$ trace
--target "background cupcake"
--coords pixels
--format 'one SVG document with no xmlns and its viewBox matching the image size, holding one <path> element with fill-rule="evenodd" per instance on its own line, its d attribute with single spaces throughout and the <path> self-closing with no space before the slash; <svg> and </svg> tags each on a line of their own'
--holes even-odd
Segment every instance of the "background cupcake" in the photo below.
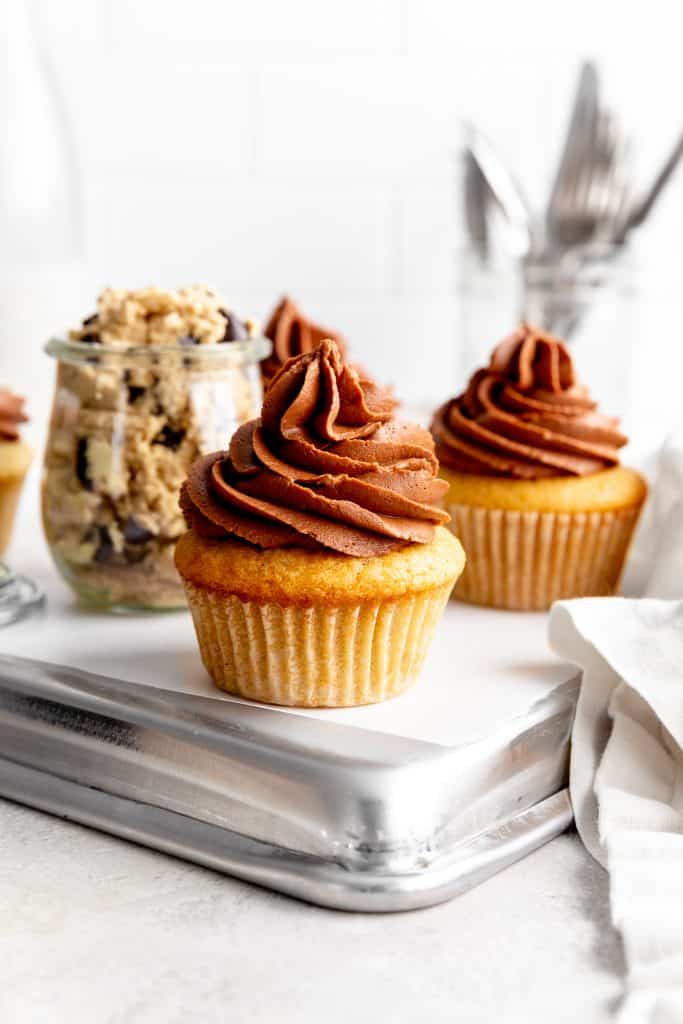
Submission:
<svg viewBox="0 0 683 1024">
<path fill-rule="evenodd" d="M 314 351 L 324 339 L 334 340 L 342 356 L 346 356 L 346 341 L 341 334 L 319 325 L 308 319 L 290 296 L 284 296 L 273 311 L 264 329 L 264 336 L 271 341 L 273 346 L 271 354 L 261 362 L 264 386 L 267 386 L 289 358 Z"/>
<path fill-rule="evenodd" d="M 17 508 L 24 479 L 32 458 L 31 448 L 20 439 L 19 426 L 29 419 L 24 412 L 24 399 L 5 389 L 0 389 L 0 555 L 4 554 L 10 542 Z"/>
<path fill-rule="evenodd" d="M 261 362 L 264 390 L 290 358 L 315 351 L 322 341 L 327 339 L 334 341 L 343 359 L 348 359 L 348 346 L 346 340 L 342 334 L 315 323 L 305 316 L 298 305 L 289 296 L 284 296 L 273 311 L 264 329 L 264 336 L 272 342 L 272 353 Z M 399 403 L 391 385 L 385 385 L 383 389 L 382 400 L 388 408 L 395 409 Z M 363 366 L 354 360 L 352 364 L 363 385 L 367 382 L 374 388 L 378 388 L 376 384 Z"/>
<path fill-rule="evenodd" d="M 467 551 L 468 563 L 454 594 L 466 601 L 509 609 L 545 609 L 556 599 L 614 593 L 618 586 L 630 542 L 647 490 L 641 475 L 619 465 L 619 449 L 628 441 L 618 428 L 618 421 L 599 413 L 586 388 L 577 383 L 570 354 L 562 341 L 525 324 L 495 349 L 488 367 L 474 373 L 465 392 L 441 407 L 434 416 L 432 430 L 444 479 L 450 484 L 446 502 L 453 524 Z"/>
<path fill-rule="evenodd" d="M 459 543 L 441 525 L 448 517 L 439 506 L 446 486 L 438 478 L 431 435 L 416 425 L 395 422 L 385 392 L 360 378 L 343 360 L 335 342 L 326 339 L 316 350 L 289 361 L 267 389 L 261 417 L 236 430 L 228 450 L 199 459 L 192 467 L 180 501 L 190 529 L 177 545 L 176 562 L 186 588 L 204 664 L 219 688 L 258 700 L 301 706 L 343 706 L 374 702 L 403 691 L 419 670 L 435 625 L 465 560 Z"/>
</svg>

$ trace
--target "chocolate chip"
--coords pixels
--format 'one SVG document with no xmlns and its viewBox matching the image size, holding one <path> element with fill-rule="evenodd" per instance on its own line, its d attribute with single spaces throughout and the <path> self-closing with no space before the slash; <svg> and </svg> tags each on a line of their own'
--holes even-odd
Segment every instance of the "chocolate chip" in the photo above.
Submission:
<svg viewBox="0 0 683 1024">
<path fill-rule="evenodd" d="M 179 339 L 178 343 L 180 346 L 187 347 L 195 346 L 199 344 L 199 340 L 190 334 L 187 334 Z"/>
<path fill-rule="evenodd" d="M 136 400 L 146 393 L 146 387 L 131 384 L 132 376 L 131 369 L 127 368 L 123 370 L 122 378 L 123 382 L 127 387 L 129 404 L 133 404 Z"/>
<path fill-rule="evenodd" d="M 194 360 L 188 356 L 184 356 L 182 362 L 183 367 L 187 369 L 191 368 L 194 364 Z"/>
<path fill-rule="evenodd" d="M 109 561 L 114 557 L 115 551 L 109 532 L 105 526 L 98 526 L 98 539 L 99 543 L 94 555 L 94 560 L 99 563 L 105 563 Z"/>
<path fill-rule="evenodd" d="M 95 344 L 100 342 L 100 335 L 94 332 L 88 332 L 80 337 L 80 342 L 86 344 Z"/>
<path fill-rule="evenodd" d="M 85 358 L 85 362 L 92 365 L 99 365 L 101 361 L 99 355 L 90 355 Z"/>
<path fill-rule="evenodd" d="M 91 481 L 88 476 L 87 471 L 87 440 L 84 438 L 80 438 L 77 443 L 76 450 L 76 474 L 79 481 L 85 490 L 91 491 L 93 486 Z"/>
<path fill-rule="evenodd" d="M 179 448 L 185 436 L 185 430 L 175 430 L 166 424 L 154 440 L 153 443 L 162 445 L 174 451 Z"/>
<path fill-rule="evenodd" d="M 95 313 L 82 320 L 82 326 L 88 326 L 99 321 L 99 313 Z"/>
<path fill-rule="evenodd" d="M 130 564 L 134 564 L 142 562 L 147 557 L 147 549 L 141 545 L 126 545 L 124 548 L 124 556 L 126 561 Z"/>
<path fill-rule="evenodd" d="M 123 533 L 124 539 L 128 544 L 135 545 L 142 544 L 151 539 L 154 535 L 150 530 L 145 527 L 133 516 L 129 516 L 124 526 Z"/>
<path fill-rule="evenodd" d="M 246 325 L 239 318 L 222 308 L 219 312 L 225 318 L 226 322 L 225 332 L 221 340 L 221 343 L 247 339 L 249 336 Z"/>
</svg>

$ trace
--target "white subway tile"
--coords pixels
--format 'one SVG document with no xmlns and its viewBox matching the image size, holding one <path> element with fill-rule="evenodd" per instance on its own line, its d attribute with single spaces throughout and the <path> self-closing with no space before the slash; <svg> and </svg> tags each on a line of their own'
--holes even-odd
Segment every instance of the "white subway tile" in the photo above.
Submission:
<svg viewBox="0 0 683 1024">
<path fill-rule="evenodd" d="M 50 51 L 53 47 L 68 48 L 72 53 L 81 48 L 96 46 L 101 48 L 106 44 L 107 16 L 106 3 L 102 0 L 60 0 L 59 4 L 51 0 L 34 0 L 32 6 L 34 14 L 34 28 L 43 43 Z"/>
<path fill-rule="evenodd" d="M 352 58 L 316 63 L 266 65 L 260 77 L 262 102 L 262 141 L 257 166 L 262 175 L 316 179 L 320 174 L 341 179 L 443 178 L 454 139 L 456 98 L 451 89 L 449 69 L 392 57 L 379 62 L 370 59 Z"/>
<path fill-rule="evenodd" d="M 333 4 L 312 0 L 250 0 L 236 4 L 206 0 L 194 0 L 190 9 L 186 0 L 106 0 L 112 5 L 111 28 L 114 45 L 157 46 L 186 50 L 190 45 L 194 56 L 204 60 L 220 59 L 228 63 L 269 54 L 281 58 L 291 56 L 315 58 L 319 53 L 359 52 L 385 52 L 398 46 L 401 40 L 399 5 L 391 0 L 347 0 L 342 4 Z"/>
<path fill-rule="evenodd" d="M 182 182 L 187 175 L 212 179 L 248 170 L 251 158 L 251 123 L 250 116 L 251 80 L 249 72 L 156 59 L 123 58 L 115 54 L 102 57 L 96 76 L 88 83 L 92 104 L 88 144 L 90 157 L 97 172 L 111 170 L 136 175 L 147 174 L 150 179 Z"/>
<path fill-rule="evenodd" d="M 276 297 L 282 290 L 335 291 L 341 295 L 374 294 L 385 288 L 387 279 L 387 201 L 383 195 L 366 190 L 329 190 L 296 186 L 235 186 L 169 185 L 109 177 L 99 180 L 89 194 L 89 260 L 107 280 L 136 283 L 155 280 L 170 284 L 191 280 L 207 280 L 234 293 L 258 289 L 266 296 Z"/>
<path fill-rule="evenodd" d="M 593 0 L 573 0 L 571 6 L 561 7 L 543 0 L 518 0 L 514 4 L 493 0 L 482 0 L 468 5 L 465 12 L 461 4 L 424 0 L 403 0 L 406 42 L 424 52 L 460 49 L 467 51 L 486 49 L 504 54 L 528 54 L 529 60 L 552 51 L 566 59 L 578 59 L 588 56 L 602 57 L 616 51 L 632 63 L 635 54 L 644 56 L 669 49 L 677 51 L 678 21 L 675 5 L 668 0 L 649 0 L 646 18 L 640 5 L 597 3 Z"/>
</svg>

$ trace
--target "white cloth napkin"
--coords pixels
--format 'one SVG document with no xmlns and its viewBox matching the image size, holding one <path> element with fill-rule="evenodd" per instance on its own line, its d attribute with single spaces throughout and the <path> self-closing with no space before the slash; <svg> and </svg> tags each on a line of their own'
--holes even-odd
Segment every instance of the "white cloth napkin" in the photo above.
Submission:
<svg viewBox="0 0 683 1024">
<path fill-rule="evenodd" d="M 683 1024 L 683 436 L 671 440 L 662 451 L 655 486 L 634 554 L 631 576 L 634 580 L 647 564 L 650 569 L 642 598 L 584 599 L 557 603 L 551 611 L 550 638 L 555 651 L 582 667 L 583 678 L 572 739 L 570 786 L 577 826 L 586 847 L 609 870 L 612 918 L 623 939 L 627 969 L 626 992 L 617 1016 L 622 1024 Z"/>
</svg>

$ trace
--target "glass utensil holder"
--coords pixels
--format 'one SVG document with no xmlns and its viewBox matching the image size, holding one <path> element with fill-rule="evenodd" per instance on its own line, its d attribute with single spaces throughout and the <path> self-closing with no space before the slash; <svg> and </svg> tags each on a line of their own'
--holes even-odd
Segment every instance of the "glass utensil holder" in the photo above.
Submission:
<svg viewBox="0 0 683 1024">
<path fill-rule="evenodd" d="M 554 334 L 568 343 L 580 379 L 587 383 L 593 396 L 605 412 L 623 417 L 629 413 L 633 398 L 634 338 L 638 336 L 639 309 L 634 285 L 635 275 L 625 247 L 594 246 L 561 253 L 546 253 L 509 263 L 504 269 L 487 265 L 466 253 L 463 259 L 459 343 L 461 372 L 457 385 L 462 388 L 475 370 L 488 363 L 492 349 L 523 320 Z"/>
</svg>

